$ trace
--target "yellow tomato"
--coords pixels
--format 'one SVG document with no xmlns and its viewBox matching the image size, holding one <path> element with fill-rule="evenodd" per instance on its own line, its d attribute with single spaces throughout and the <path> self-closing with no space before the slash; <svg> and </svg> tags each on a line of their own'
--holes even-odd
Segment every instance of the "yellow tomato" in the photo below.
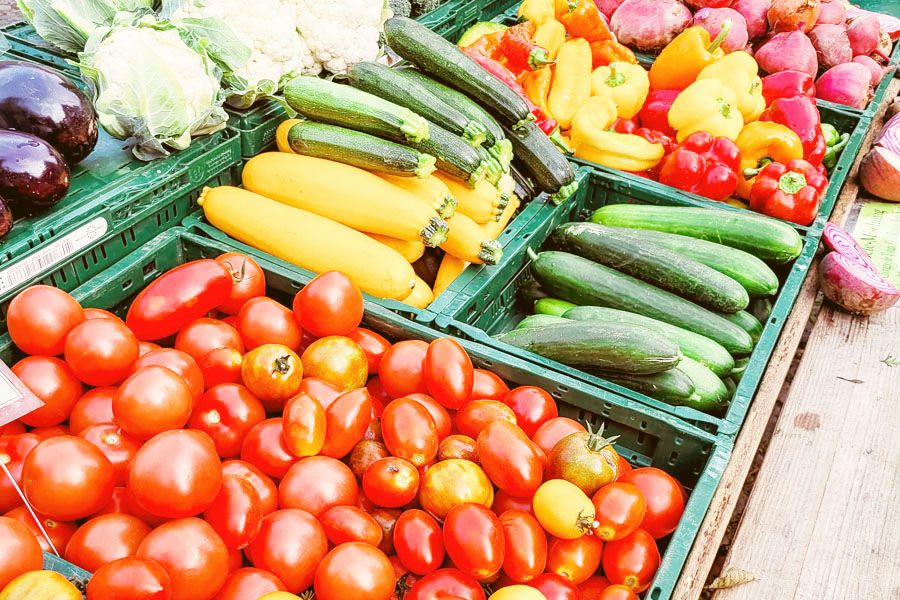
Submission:
<svg viewBox="0 0 900 600">
<path fill-rule="evenodd" d="M 490 508 L 494 499 L 493 485 L 481 467 L 473 462 L 461 459 L 452 459 L 439 462 L 427 469 L 419 487 L 419 500 L 422 508 L 440 519 L 444 519 L 452 507 L 463 503 L 478 503 Z"/>
<path fill-rule="evenodd" d="M 349 338 L 342 336 L 328 336 L 314 341 L 301 355 L 304 376 L 321 378 L 347 391 L 365 386 L 368 376 L 368 360 L 366 355 L 359 345 Z"/>
<path fill-rule="evenodd" d="M 513 585 L 502 588 L 490 596 L 489 600 L 546 600 L 546 598 L 541 592 L 534 588 L 524 585 Z"/>
<path fill-rule="evenodd" d="M 0 600 L 82 600 L 83 596 L 75 586 L 59 573 L 47 570 L 40 570 L 23 574 L 12 581 L 0 592 Z"/>
<path fill-rule="evenodd" d="M 575 485 L 562 479 L 552 479 L 542 484 L 533 497 L 533 506 L 536 518 L 544 529 L 551 535 L 563 539 L 576 539 L 597 527 L 595 520 L 595 509 L 591 500 L 584 492 Z"/>
</svg>

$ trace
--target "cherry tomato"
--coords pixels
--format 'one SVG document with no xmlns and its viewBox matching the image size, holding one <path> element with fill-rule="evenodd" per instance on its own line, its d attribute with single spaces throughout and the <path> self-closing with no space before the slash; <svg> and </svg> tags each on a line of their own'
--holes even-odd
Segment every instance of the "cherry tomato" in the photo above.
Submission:
<svg viewBox="0 0 900 600">
<path fill-rule="evenodd" d="M 378 548 L 387 555 L 394 553 L 393 534 L 397 520 L 402 513 L 400 510 L 384 508 L 372 508 L 367 511 L 376 521 L 382 529 L 382 540 Z"/>
<path fill-rule="evenodd" d="M 62 521 L 74 521 L 88 516 L 102 509 L 110 501 L 115 484 L 114 470 L 108 459 L 93 444 L 74 436 L 59 436 L 42 441 L 30 451 L 25 459 L 22 474 L 23 488 L 34 509 L 50 518 Z"/>
<path fill-rule="evenodd" d="M 472 391 L 474 375 L 472 362 L 465 350 L 458 342 L 450 338 L 441 338 L 431 342 L 428 347 L 423 368 L 423 378 L 428 392 L 437 402 L 450 409 L 459 409 L 470 399 Z"/>
<path fill-rule="evenodd" d="M 578 589 L 581 595 L 581 600 L 599 600 L 602 596 L 603 591 L 610 586 L 608 579 L 602 575 L 593 575 L 584 582 L 578 585 Z"/>
<path fill-rule="evenodd" d="M 194 398 L 190 388 L 183 378 L 170 369 L 160 366 L 147 366 L 130 376 L 118 389 L 113 399 L 112 406 L 116 421 L 125 432 L 140 440 L 147 440 L 162 432 L 182 428 L 188 421 L 193 406 Z"/>
<path fill-rule="evenodd" d="M 237 327 L 245 346 L 248 351 L 265 344 L 278 344 L 286 346 L 295 352 L 300 347 L 302 332 L 300 327 L 295 320 L 291 311 L 276 301 L 266 297 L 259 297 L 248 300 L 243 306 L 237 316 Z"/>
<path fill-rule="evenodd" d="M 53 553 L 54 549 L 60 553 L 64 551 L 70 539 L 78 528 L 74 522 L 64 522 L 51 519 L 41 515 L 37 514 L 43 528 L 43 533 L 26 506 L 20 506 L 8 512 L 5 516 L 17 520 L 28 528 L 36 538 L 43 551 Z M 52 544 L 52 547 L 44 535 L 44 531 Z"/>
<path fill-rule="evenodd" d="M 503 399 L 503 403 L 510 407 L 515 415 L 517 423 L 529 437 L 533 437 L 538 428 L 549 420 L 558 416 L 558 411 L 556 403 L 551 395 L 543 389 L 532 386 L 523 386 L 512 389 Z"/>
<path fill-rule="evenodd" d="M 346 335 L 358 345 L 363 350 L 367 357 L 369 374 L 377 374 L 381 360 L 384 355 L 391 346 L 389 341 L 379 334 L 366 328 L 358 327 Z"/>
<path fill-rule="evenodd" d="M 193 429 L 205 432 L 212 438 L 218 455 L 222 458 L 237 457 L 240 453 L 243 442 L 251 428 L 265 419 L 265 412 L 259 400 L 251 394 L 247 388 L 240 384 L 226 383 L 211 387 L 201 396 L 191 414 L 188 426 Z"/>
<path fill-rule="evenodd" d="M 379 523 L 369 514 L 354 506 L 335 506 L 326 511 L 319 519 L 330 542 L 335 545 L 351 542 L 361 542 L 377 547 L 381 542 L 384 533 Z"/>
<path fill-rule="evenodd" d="M 549 454 L 557 443 L 565 437 L 573 433 L 586 432 L 584 426 L 572 419 L 565 417 L 558 417 L 550 419 L 540 426 L 532 437 L 533 442 L 538 445 L 545 454 Z"/>
<path fill-rule="evenodd" d="M 125 433 L 118 425 L 111 423 L 89 426 L 78 435 L 97 447 L 109 461 L 114 469 L 116 485 L 123 485 L 127 482 L 129 465 L 140 447 L 141 442 Z"/>
<path fill-rule="evenodd" d="M 273 481 L 256 467 L 250 463 L 240 460 L 230 460 L 222 463 L 222 472 L 223 478 L 230 475 L 234 475 L 251 483 L 260 497 L 261 507 L 264 515 L 274 512 L 277 508 L 277 487 Z"/>
<path fill-rule="evenodd" d="M 396 582 L 394 571 L 390 562 L 383 552 L 370 545 L 357 542 L 351 542 L 337 546 L 320 563 L 315 574 L 315 591 L 317 600 L 345 600 L 349 598 L 365 598 L 369 600 L 389 600 L 393 593 Z"/>
<path fill-rule="evenodd" d="M 387 457 L 374 462 L 365 472 L 362 479 L 363 492 L 375 505 L 390 508 L 397 508 L 407 505 L 415 499 L 419 484 L 419 473 L 413 465 L 404 459 L 396 457 Z"/>
<path fill-rule="evenodd" d="M 677 527 L 685 508 L 685 498 L 680 484 L 669 474 L 657 468 L 651 467 L 645 467 L 633 470 L 618 480 L 622 482 L 632 483 L 638 487 L 643 494 L 646 504 L 646 512 L 640 527 L 656 539 L 660 539 L 673 532 Z"/>
<path fill-rule="evenodd" d="M 640 526 L 644 519 L 646 512 L 646 504 L 644 496 L 640 489 L 635 485 L 627 482 L 615 482 L 602 487 L 595 493 L 592 499 L 596 513 L 596 521 L 600 524 L 595 532 L 596 536 L 603 541 L 612 541 L 624 538 Z"/>
<path fill-rule="evenodd" d="M 637 593 L 645 591 L 650 585 L 660 563 L 660 554 L 655 541 L 651 535 L 644 530 L 639 528 L 623 539 L 607 543 L 603 555 L 602 561 L 604 573 L 612 583 L 624 585 Z"/>
<path fill-rule="evenodd" d="M 114 513 L 94 517 L 79 528 L 70 539 L 64 550 L 66 560 L 92 573 L 107 563 L 123 558 L 134 556 L 143 540 L 151 532 L 151 527 L 136 517 L 131 515 Z M 63 548 L 58 549 L 63 553 Z"/>
<path fill-rule="evenodd" d="M 202 317 L 189 323 L 179 332 L 175 342 L 175 348 L 186 353 L 199 363 L 210 352 L 219 348 L 232 348 L 243 354 L 245 350 L 243 340 L 235 327 L 221 320 Z"/>
<path fill-rule="evenodd" d="M 139 341 L 139 358 L 153 351 L 158 350 L 162 348 L 161 346 L 152 342 Z"/>
<path fill-rule="evenodd" d="M 395 550 L 403 566 L 411 572 L 421 576 L 438 569 L 444 561 L 445 552 L 441 527 L 428 513 L 420 510 L 413 509 L 403 512 L 397 520 L 395 525 L 393 538 Z"/>
<path fill-rule="evenodd" d="M 318 519 L 329 509 L 336 506 L 351 506 L 356 504 L 358 493 L 358 484 L 350 468 L 338 460 L 325 456 L 313 456 L 301 460 L 290 468 L 279 485 L 279 505 L 283 508 L 292 508 L 305 510 Z"/>
<path fill-rule="evenodd" d="M 121 322 L 108 319 L 87 321 L 73 328 L 66 338 L 65 347 L 65 359 L 77 377 L 86 384 L 94 386 L 105 386 L 118 384 L 126 378 L 133 364 L 139 355 L 138 341 L 134 334 Z"/>
<path fill-rule="evenodd" d="M 129 473 L 129 488 L 135 499 L 143 508 L 158 516 L 177 519 L 199 514 L 208 508 L 216 497 L 222 484 L 221 465 L 211 438 L 203 432 L 188 430 L 175 430 L 157 435 L 142 446 L 132 461 Z"/>
<path fill-rule="evenodd" d="M 358 327 L 362 319 L 364 310 L 362 293 L 356 283 L 343 273 L 336 271 L 321 273 L 297 293 L 293 301 L 293 313 L 303 329 L 318 337 L 338 335 L 343 336 L 348 334 Z"/>
<path fill-rule="evenodd" d="M 264 271 L 253 259 L 246 255 L 236 252 L 229 252 L 221 255 L 214 260 L 226 267 L 230 274 L 233 283 L 229 297 L 225 302 L 218 306 L 218 310 L 224 313 L 232 315 L 238 314 L 241 308 L 249 299 L 266 295 L 266 279 Z"/>
<path fill-rule="evenodd" d="M 382 414 L 382 433 L 386 447 L 393 455 L 407 460 L 417 467 L 430 463 L 436 456 L 439 442 L 436 425 L 430 413 L 421 403 L 409 398 L 400 398 L 387 405 Z"/>
<path fill-rule="evenodd" d="M 245 437 L 241 451 L 241 460 L 251 463 L 267 476 L 280 480 L 297 459 L 290 452 L 284 440 L 283 433 L 283 420 L 279 418 L 272 418 L 260 422 L 253 426 Z"/>
<path fill-rule="evenodd" d="M 87 600 L 172 600 L 172 581 L 165 569 L 155 561 L 131 557 L 127 557 L 109 563 L 99 568 L 87 583 Z"/>
<path fill-rule="evenodd" d="M 145 537 L 138 549 L 136 557 L 156 561 L 168 574 L 172 580 L 172 600 L 188 600 L 204 598 L 212 598 L 223 585 L 228 572 L 228 552 L 223 542 L 208 523 L 196 518 L 187 518 L 170 521 L 158 527 Z"/>
<path fill-rule="evenodd" d="M 333 401 L 326 409 L 326 428 L 325 443 L 320 454 L 334 458 L 342 458 L 351 452 L 354 446 L 363 439 L 371 421 L 372 407 L 371 398 L 366 388 L 347 391 Z"/>
<path fill-rule="evenodd" d="M 160 366 L 165 367 L 182 377 L 189 387 L 194 398 L 199 397 L 204 391 L 204 382 L 202 372 L 194 359 L 186 353 L 176 349 L 168 348 L 162 348 L 146 354 L 138 359 L 132 366 L 131 373 L 135 373 L 143 367 L 150 366 Z"/>
<path fill-rule="evenodd" d="M 541 459 L 534 446 L 519 427 L 506 421 L 494 421 L 485 427 L 479 435 L 477 441 L 478 456 L 482 467 L 497 487 L 514 496 L 521 497 L 532 496 L 541 484 L 543 477 L 543 470 Z"/>
<path fill-rule="evenodd" d="M 478 462 L 476 441 L 469 436 L 456 434 L 458 435 L 451 435 L 443 439 L 439 445 L 437 459 L 441 461 L 455 458 Z"/>
<path fill-rule="evenodd" d="M 569 539 L 551 538 L 549 545 L 547 571 L 563 576 L 577 585 L 585 581 L 596 572 L 600 565 L 603 551 L 603 542 L 593 535 L 585 535 L 575 539 Z"/>
<path fill-rule="evenodd" d="M 473 374 L 473 386 L 471 395 L 471 399 L 476 400 L 482 399 L 489 400 L 497 400 L 502 401 L 509 391 L 508 387 L 499 376 L 489 371 L 482 369 L 474 369 Z"/>
<path fill-rule="evenodd" d="M 379 380 L 385 392 L 392 398 L 398 398 L 414 393 L 427 393 L 424 378 L 424 367 L 425 357 L 429 347 L 424 341 L 416 340 L 406 340 L 394 344 L 384 355 L 379 366 Z"/>
<path fill-rule="evenodd" d="M 512 410 L 501 402 L 494 400 L 473 400 L 465 405 L 456 413 L 454 421 L 457 429 L 462 434 L 475 439 L 488 424 L 494 421 L 502 420 L 515 425 L 516 418 Z"/>
<path fill-rule="evenodd" d="M 447 513 L 443 526 L 444 543 L 448 556 L 459 569 L 481 581 L 487 580 L 495 576 L 500 570 L 504 561 L 504 536 L 501 524 L 496 515 L 483 505 L 471 503 L 456 505 Z"/>
<path fill-rule="evenodd" d="M 303 366 L 299 356 L 289 348 L 279 344 L 265 344 L 256 347 L 244 356 L 241 371 L 243 383 L 262 403 L 267 412 L 274 414 L 282 412 L 286 401 L 298 392 L 303 373 Z"/>
<path fill-rule="evenodd" d="M 58 358 L 41 356 L 29 356 L 14 364 L 11 370 L 34 395 L 43 402 L 43 406 L 21 417 L 21 422 L 32 427 L 47 427 L 57 425 L 67 420 L 72 409 L 82 393 L 82 384 L 68 365 Z"/>
<path fill-rule="evenodd" d="M 285 586 L 274 574 L 262 569 L 249 567 L 238 569 L 229 574 L 223 586 L 216 596 L 214 600 L 258 600 L 267 594 L 277 592 L 286 592 Z"/>
<path fill-rule="evenodd" d="M 312 585 L 317 566 L 328 552 L 328 540 L 320 523 L 311 515 L 305 511 L 296 509 L 282 509 L 267 515 L 264 519 L 259 533 L 246 550 L 247 557 L 255 567 L 269 571 L 282 581 L 286 590 L 292 593 L 298 593 Z"/>
<path fill-rule="evenodd" d="M 470 461 L 457 459 L 451 459 L 436 463 L 427 470 L 421 480 L 418 499 L 424 509 L 439 519 L 443 519 L 452 507 L 462 503 L 472 502 L 490 506 L 494 497 L 494 488 L 487 476 L 480 466 Z"/>
<path fill-rule="evenodd" d="M 10 517 L 0 517 L 0 589 L 4 588 L 10 581 L 23 574 L 31 571 L 43 569 L 43 556 L 41 548 L 36 538 L 26 526 Z"/>
<path fill-rule="evenodd" d="M 504 537 L 505 550 L 503 564 L 503 571 L 514 581 L 518 583 L 525 583 L 543 573 L 547 563 L 548 547 L 546 535 L 538 522 L 531 513 L 514 509 L 503 512 L 499 517 Z"/>
<path fill-rule="evenodd" d="M 285 407 L 283 415 L 283 431 L 284 441 L 290 452 L 297 457 L 313 456 L 319 453 L 324 445 L 326 421 L 325 411 L 317 400 L 311 395 L 304 393 L 299 393 L 288 401 Z"/>
<path fill-rule="evenodd" d="M 43 285 L 35 285 L 27 288 L 15 296 L 8 307 L 7 318 L 7 326 L 9 334 L 15 344 L 26 354 L 44 356 L 56 356 L 63 353 L 66 336 L 76 326 L 84 321 L 84 311 L 78 302 L 67 293 L 54 287 Z"/>
<path fill-rule="evenodd" d="M 301 357 L 305 374 L 328 381 L 344 391 L 364 386 L 367 380 L 368 372 L 368 362 L 365 354 L 361 348 L 348 337 L 336 336 L 328 336 L 315 341 L 306 348 Z"/>
<path fill-rule="evenodd" d="M 202 375 L 205 387 L 208 389 L 216 385 L 226 383 L 241 383 L 241 370 L 243 359 L 242 353 L 234 347 L 222 347 L 208 351 L 199 362 L 198 366 Z"/>
<path fill-rule="evenodd" d="M 264 516 L 260 498 L 251 482 L 234 475 L 222 477 L 222 485 L 216 498 L 203 514 L 204 520 L 210 524 L 222 540 L 228 549 L 244 549 L 258 533 Z"/>
<path fill-rule="evenodd" d="M 298 394 L 303 393 L 308 394 L 317 400 L 321 405 L 323 409 L 327 409 L 344 391 L 333 384 L 319 378 L 306 376 L 301 382 Z"/>
<path fill-rule="evenodd" d="M 464 600 L 485 600 L 485 593 L 479 582 L 469 575 L 455 568 L 446 568 L 432 572 L 415 582 L 409 592 L 404 596 L 404 600 L 442 600 L 450 598 Z"/>
<path fill-rule="evenodd" d="M 567 579 L 559 575 L 552 573 L 545 573 L 526 584 L 542 593 L 547 600 L 581 600 L 580 594 L 576 585 Z"/>
<path fill-rule="evenodd" d="M 112 400 L 117 389 L 113 387 L 102 387 L 89 390 L 82 395 L 72 408 L 69 418 L 69 426 L 72 434 L 77 435 L 86 428 L 92 425 L 114 422 L 114 415 L 112 409 Z"/>
</svg>

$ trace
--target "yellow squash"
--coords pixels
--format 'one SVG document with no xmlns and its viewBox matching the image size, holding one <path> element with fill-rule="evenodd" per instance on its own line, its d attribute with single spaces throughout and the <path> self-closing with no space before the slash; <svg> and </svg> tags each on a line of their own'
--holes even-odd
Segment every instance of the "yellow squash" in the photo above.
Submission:
<svg viewBox="0 0 900 600">
<path fill-rule="evenodd" d="M 407 262 L 412 263 L 421 258 L 425 251 L 425 245 L 420 241 L 412 241 L 400 240 L 386 236 L 375 234 L 366 234 L 371 238 L 389 247 L 399 253 Z"/>
<path fill-rule="evenodd" d="M 461 181 L 442 173 L 436 173 L 435 176 L 443 182 L 457 201 L 457 211 L 467 216 L 477 223 L 482 224 L 498 218 L 507 204 L 496 187 L 486 180 L 482 180 L 473 189 Z"/>
<path fill-rule="evenodd" d="M 278 125 L 276 132 L 276 143 L 277 149 L 281 152 L 294 153 L 288 141 L 288 133 L 293 125 L 303 122 L 299 119 L 287 119 Z"/>
<path fill-rule="evenodd" d="M 344 272 L 359 285 L 362 290 L 374 296 L 399 300 L 406 298 L 415 285 L 415 275 L 411 265 L 397 252 L 359 232 L 346 226 L 308 211 L 297 209 L 243 189 L 229 186 L 205 188 L 198 202 L 210 223 L 235 239 L 296 265 L 317 273 L 336 270 Z"/>
<path fill-rule="evenodd" d="M 63 576 L 57 572 L 45 570 L 27 572 L 14 579 L 0 591 L 0 600 L 82 600 L 83 596 L 79 590 Z"/>
<path fill-rule="evenodd" d="M 424 309 L 434 301 L 434 295 L 431 289 L 425 281 L 416 276 L 415 286 L 410 294 L 406 298 L 402 300 L 403 303 L 418 309 Z"/>
<path fill-rule="evenodd" d="M 520 201 L 517 197 L 513 196 L 498 220 L 489 222 L 480 226 L 486 238 L 496 240 L 503 232 L 513 218 L 520 205 Z"/>
<path fill-rule="evenodd" d="M 470 263 L 462 259 L 456 257 L 446 252 L 441 261 L 436 277 L 433 289 L 433 294 L 436 297 L 443 293 L 456 279 L 466 268 Z"/>
<path fill-rule="evenodd" d="M 479 264 L 496 264 L 502 256 L 502 248 L 496 241 L 485 235 L 481 227 L 464 214 L 459 212 L 449 220 L 450 228 L 447 239 L 440 247 L 446 252 L 468 262 Z"/>
<path fill-rule="evenodd" d="M 387 174 L 379 174 L 383 179 L 400 188 L 415 195 L 421 200 L 435 209 L 439 217 L 446 219 L 452 217 L 457 207 L 457 201 L 443 181 L 432 175 L 425 178 L 411 177 L 405 177 Z"/>
</svg>

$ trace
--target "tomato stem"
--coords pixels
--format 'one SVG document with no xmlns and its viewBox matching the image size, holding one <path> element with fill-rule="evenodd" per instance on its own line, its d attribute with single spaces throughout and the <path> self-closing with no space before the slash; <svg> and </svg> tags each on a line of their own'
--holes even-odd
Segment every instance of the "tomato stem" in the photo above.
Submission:
<svg viewBox="0 0 900 600">
<path fill-rule="evenodd" d="M 278 357 L 274 360 L 275 366 L 274 372 L 282 374 L 286 374 L 290 372 L 292 368 L 291 363 L 291 355 L 286 355 Z"/>
</svg>

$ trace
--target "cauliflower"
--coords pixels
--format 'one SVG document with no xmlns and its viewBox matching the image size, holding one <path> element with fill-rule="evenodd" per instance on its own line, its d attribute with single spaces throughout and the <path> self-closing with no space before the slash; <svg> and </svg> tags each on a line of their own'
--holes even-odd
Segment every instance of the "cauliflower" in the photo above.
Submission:
<svg viewBox="0 0 900 600">
<path fill-rule="evenodd" d="M 305 38 L 313 55 L 329 72 L 337 74 L 345 73 L 349 67 L 358 62 L 376 60 L 380 52 L 379 42 L 385 20 L 390 11 L 385 0 L 292 0 L 296 10 L 297 25 L 300 32 Z"/>
</svg>

